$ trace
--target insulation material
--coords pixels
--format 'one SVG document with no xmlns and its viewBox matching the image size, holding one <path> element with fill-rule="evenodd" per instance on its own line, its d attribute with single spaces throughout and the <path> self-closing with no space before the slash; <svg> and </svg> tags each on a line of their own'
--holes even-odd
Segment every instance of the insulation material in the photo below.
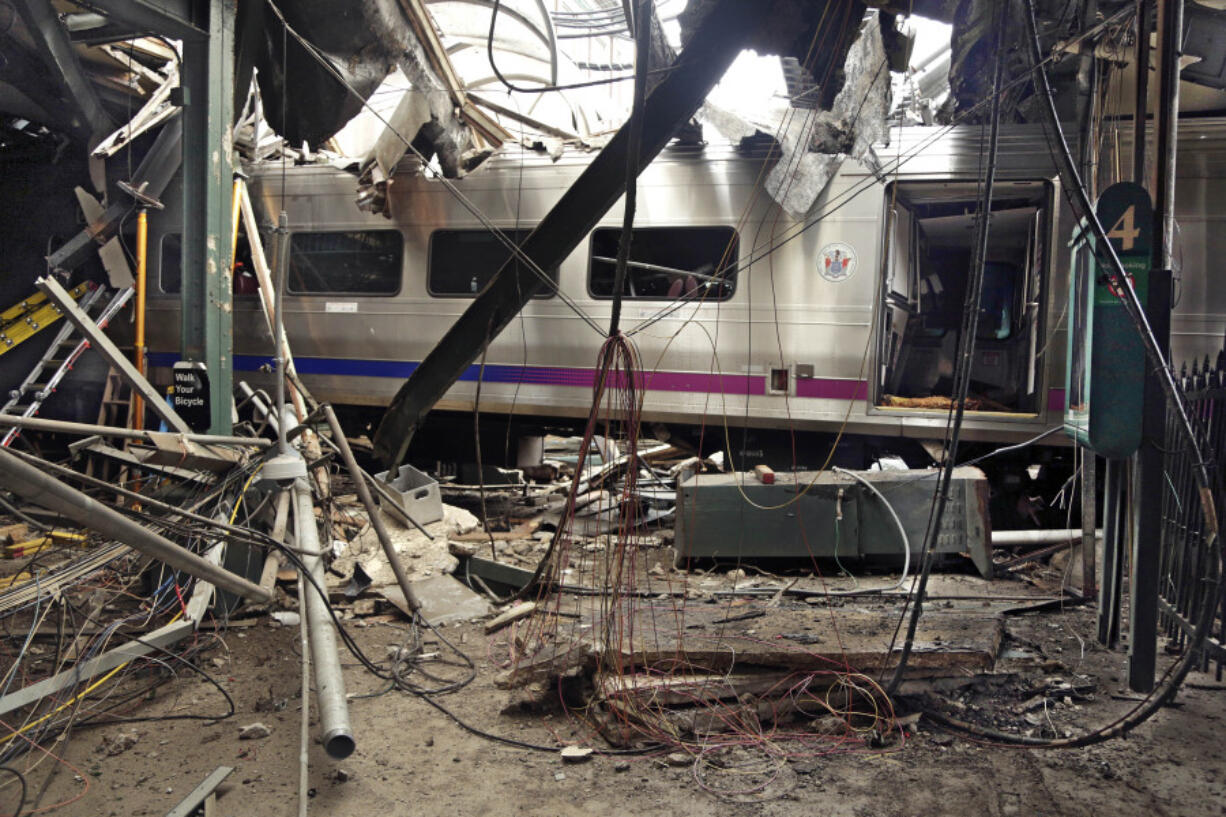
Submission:
<svg viewBox="0 0 1226 817">
<path fill-rule="evenodd" d="M 848 54 L 844 69 L 846 80 L 829 111 L 815 111 L 803 116 L 792 115 L 778 137 L 782 148 L 782 157 L 769 174 L 765 184 L 770 195 L 794 218 L 803 219 L 846 157 L 873 163 L 872 144 L 886 140 L 888 133 L 886 118 L 891 98 L 890 77 L 879 21 L 874 13 L 866 22 Z"/>
</svg>

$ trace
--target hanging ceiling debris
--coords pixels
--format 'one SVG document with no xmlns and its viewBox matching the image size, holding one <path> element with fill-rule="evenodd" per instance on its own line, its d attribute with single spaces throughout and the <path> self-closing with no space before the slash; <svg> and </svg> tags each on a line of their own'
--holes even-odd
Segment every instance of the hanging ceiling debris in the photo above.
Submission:
<svg viewBox="0 0 1226 817">
<path fill-rule="evenodd" d="M 774 127 L 774 139 L 780 158 L 768 174 L 765 189 L 791 214 L 803 218 L 847 155 L 875 166 L 872 144 L 886 140 L 891 95 L 890 64 L 883 27 L 894 28 L 893 17 L 872 12 L 863 22 L 843 64 L 826 63 L 827 82 L 816 82 L 812 71 L 797 69 L 789 86 L 790 105 L 779 112 L 779 124 Z M 766 126 L 755 124 L 708 102 L 701 115 L 728 139 L 740 140 L 746 147 L 767 135 Z"/>
</svg>

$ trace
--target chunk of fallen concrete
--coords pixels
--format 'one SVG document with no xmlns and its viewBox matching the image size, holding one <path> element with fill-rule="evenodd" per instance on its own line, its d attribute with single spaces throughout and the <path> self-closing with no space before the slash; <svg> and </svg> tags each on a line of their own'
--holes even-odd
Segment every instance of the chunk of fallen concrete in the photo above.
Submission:
<svg viewBox="0 0 1226 817">
<path fill-rule="evenodd" d="M 239 734 L 239 740 L 249 740 L 266 738 L 271 735 L 271 730 L 268 726 L 261 722 L 254 722 L 254 723 L 241 727 Z"/>
<path fill-rule="evenodd" d="M 530 616 L 536 609 L 536 602 L 522 602 L 497 616 L 485 625 L 485 634 L 491 634 L 516 621 Z"/>
<path fill-rule="evenodd" d="M 589 747 L 570 745 L 563 748 L 560 752 L 561 757 L 564 763 L 570 763 L 575 764 L 585 762 L 590 759 L 593 753 L 593 749 Z"/>
<path fill-rule="evenodd" d="M 108 756 L 116 756 L 126 751 L 134 746 L 140 737 L 134 732 L 120 732 L 104 741 L 104 747 L 105 751 Z"/>
</svg>

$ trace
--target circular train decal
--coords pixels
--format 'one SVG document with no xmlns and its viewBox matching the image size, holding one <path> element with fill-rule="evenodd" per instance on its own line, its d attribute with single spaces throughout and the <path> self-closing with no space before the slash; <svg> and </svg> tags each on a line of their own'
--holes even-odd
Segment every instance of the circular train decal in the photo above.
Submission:
<svg viewBox="0 0 1226 817">
<path fill-rule="evenodd" d="M 853 275 L 856 265 L 856 257 L 853 248 L 845 243 L 836 242 L 829 244 L 822 248 L 818 261 L 818 270 L 822 277 L 829 281 L 837 283 L 847 280 Z"/>
</svg>

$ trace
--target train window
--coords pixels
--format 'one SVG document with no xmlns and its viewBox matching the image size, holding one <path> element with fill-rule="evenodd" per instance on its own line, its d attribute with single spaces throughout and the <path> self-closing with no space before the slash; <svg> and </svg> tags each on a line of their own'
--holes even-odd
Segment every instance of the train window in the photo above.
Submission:
<svg viewBox="0 0 1226 817">
<path fill-rule="evenodd" d="M 645 300 L 671 300 L 683 297 L 709 301 L 729 299 L 735 291 L 738 254 L 738 235 L 732 227 L 655 227 L 634 229 L 622 298 Z M 600 228 L 592 232 L 589 274 L 589 291 L 593 297 L 610 299 L 613 294 L 617 251 L 622 231 L 618 228 Z"/>
<path fill-rule="evenodd" d="M 295 294 L 338 294 L 393 295 L 399 291 L 402 274 L 403 238 L 398 230 L 356 230 L 340 232 L 296 232 L 291 235 L 289 274 L 286 291 Z"/>
<path fill-rule="evenodd" d="M 162 236 L 159 266 L 161 291 L 165 293 L 179 293 L 181 289 L 181 235 L 176 233 L 169 233 Z"/>
<path fill-rule="evenodd" d="M 975 182 L 897 182 L 887 187 L 888 223 L 878 348 L 882 362 L 877 390 L 880 405 L 901 408 L 948 408 L 952 391 L 952 378 L 968 283 L 979 193 Z M 983 411 L 1033 414 L 1041 410 L 1039 350 L 1044 348 L 1041 309 L 1049 251 L 1047 238 L 1052 187 L 1044 181 L 1007 181 L 996 183 L 991 206 L 992 218 L 981 294 L 968 408 Z"/>
<path fill-rule="evenodd" d="M 440 297 L 471 297 L 484 288 L 488 281 L 514 256 L 507 246 L 492 232 L 482 229 L 447 229 L 434 231 L 430 237 L 427 286 L 429 294 Z M 555 285 L 538 292 L 535 298 L 550 298 L 555 294 L 559 271 L 555 268 L 546 273 Z M 519 246 L 530 233 L 530 229 L 507 229 L 502 231 Z"/>
<path fill-rule="evenodd" d="M 181 292 L 181 235 L 177 233 L 169 233 L 162 236 L 159 261 L 159 285 L 162 293 L 175 294 Z M 233 295 L 238 296 L 255 296 L 258 292 L 250 250 L 246 237 L 240 232 L 236 244 L 236 259 L 233 284 Z"/>
</svg>

